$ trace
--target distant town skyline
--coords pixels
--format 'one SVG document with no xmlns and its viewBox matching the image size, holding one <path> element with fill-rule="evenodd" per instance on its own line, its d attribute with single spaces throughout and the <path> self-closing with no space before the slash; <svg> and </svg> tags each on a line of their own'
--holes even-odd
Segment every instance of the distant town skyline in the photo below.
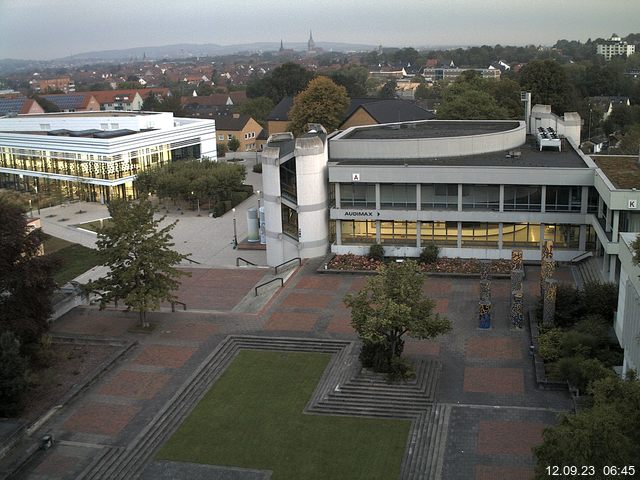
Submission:
<svg viewBox="0 0 640 480">
<path fill-rule="evenodd" d="M 538 0 L 534 3 L 523 0 L 494 0 L 487 2 L 472 0 L 406 0 L 399 6 L 388 2 L 319 0 L 306 2 L 248 0 L 244 2 L 193 0 L 188 3 L 152 0 L 97 0 L 90 2 L 79 0 L 0 0 L 0 58 L 44 60 L 69 56 L 85 52 L 187 43 L 230 45 L 257 42 L 297 43 L 306 41 L 311 29 L 316 42 L 339 42 L 415 48 L 443 45 L 552 45 L 559 39 L 585 41 L 589 38 L 608 37 L 615 32 L 622 36 L 640 31 L 640 3 L 636 0 Z"/>
</svg>

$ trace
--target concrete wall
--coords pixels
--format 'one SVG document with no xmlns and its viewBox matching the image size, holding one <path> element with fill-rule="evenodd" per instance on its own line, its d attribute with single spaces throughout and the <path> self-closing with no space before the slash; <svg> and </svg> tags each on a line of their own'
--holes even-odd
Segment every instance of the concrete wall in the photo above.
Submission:
<svg viewBox="0 0 640 480">
<path fill-rule="evenodd" d="M 65 129 L 72 130 L 98 129 L 105 130 L 102 126 L 107 125 L 107 129 L 115 129 L 111 124 L 117 124 L 119 129 L 128 129 L 137 131 L 150 128 L 159 129 L 168 129 L 173 128 L 174 124 L 173 114 L 169 112 L 161 112 L 142 115 L 122 115 L 105 113 L 91 113 L 85 114 L 78 112 L 73 114 L 65 113 L 52 113 L 44 115 L 23 115 L 7 118 L 0 118 L 0 131 L 11 132 L 43 131 L 42 125 L 48 125 L 47 130 Z"/>
<path fill-rule="evenodd" d="M 577 145 L 580 145 L 581 118 L 577 112 L 565 112 L 563 117 L 560 117 L 551 112 L 551 106 L 538 104 L 533 106 L 531 113 L 531 119 L 529 125 L 529 133 L 535 135 L 539 127 L 547 128 L 552 127 L 561 136 L 567 137 Z"/>
</svg>

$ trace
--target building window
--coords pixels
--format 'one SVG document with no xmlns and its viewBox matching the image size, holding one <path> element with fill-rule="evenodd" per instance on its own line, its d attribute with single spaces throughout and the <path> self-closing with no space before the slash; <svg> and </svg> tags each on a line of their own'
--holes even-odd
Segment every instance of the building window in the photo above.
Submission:
<svg viewBox="0 0 640 480">
<path fill-rule="evenodd" d="M 223 141 L 224 141 L 224 135 L 218 135 L 218 140 Z"/>
<path fill-rule="evenodd" d="M 597 247 L 597 235 L 595 229 L 590 225 L 586 225 L 586 243 L 585 247 L 587 251 L 595 251 Z"/>
<path fill-rule="evenodd" d="M 296 169 L 295 157 L 280 165 L 280 183 L 282 196 L 291 200 L 297 203 L 297 192 Z"/>
<path fill-rule="evenodd" d="M 349 244 L 353 245 L 362 244 L 371 244 L 376 242 L 376 221 L 367 221 L 341 220 L 341 240 L 342 244 Z"/>
<path fill-rule="evenodd" d="M 229 134 L 227 135 L 228 139 L 228 140 L 232 140 L 233 136 L 233 134 Z"/>
<path fill-rule="evenodd" d="M 461 233 L 463 247 L 481 247 L 498 248 L 499 244 L 499 224 L 489 223 L 463 222 Z"/>
<path fill-rule="evenodd" d="M 598 213 L 598 208 L 599 198 L 600 198 L 596 188 L 591 186 L 588 189 L 588 198 L 587 213 L 596 214 Z"/>
<path fill-rule="evenodd" d="M 415 246 L 417 243 L 416 231 L 417 222 L 397 221 L 380 221 L 380 242 L 383 244 L 406 245 L 411 245 Z"/>
<path fill-rule="evenodd" d="M 578 186 L 547 186 L 546 193 L 546 211 L 550 212 L 555 211 L 559 211 L 580 212 L 581 208 L 581 195 L 582 187 Z"/>
<path fill-rule="evenodd" d="M 457 246 L 458 227 L 457 222 L 421 222 L 420 231 L 422 245 L 432 242 L 439 246 Z"/>
<path fill-rule="evenodd" d="M 554 248 L 561 249 L 566 249 L 577 250 L 579 247 L 579 239 L 580 225 L 562 225 L 545 224 L 544 231 L 544 241 L 550 240 L 553 241 Z"/>
<path fill-rule="evenodd" d="M 355 207 L 370 208 L 374 209 L 376 206 L 375 184 L 360 183 L 348 184 L 340 184 L 340 193 L 341 197 L 340 202 L 340 208 L 346 208 Z"/>
<path fill-rule="evenodd" d="M 540 244 L 540 224 L 534 223 L 503 223 L 503 247 L 506 248 L 516 247 L 539 248 Z"/>
<path fill-rule="evenodd" d="M 463 185 L 462 198 L 462 210 L 488 210 L 499 211 L 499 203 L 500 193 L 498 185 Z"/>
<path fill-rule="evenodd" d="M 400 209 L 416 209 L 416 184 L 380 184 L 380 202 L 381 208 Z"/>
<path fill-rule="evenodd" d="M 541 206 L 542 190 L 540 186 L 505 185 L 504 190 L 504 211 L 541 211 Z"/>
<path fill-rule="evenodd" d="M 450 210 L 457 210 L 458 206 L 458 184 L 428 184 L 426 185 L 421 185 L 421 205 L 423 209 Z"/>
<path fill-rule="evenodd" d="M 298 216 L 297 211 L 286 205 L 282 203 L 281 207 L 282 215 L 282 231 L 289 236 L 297 240 L 298 238 Z"/>
</svg>

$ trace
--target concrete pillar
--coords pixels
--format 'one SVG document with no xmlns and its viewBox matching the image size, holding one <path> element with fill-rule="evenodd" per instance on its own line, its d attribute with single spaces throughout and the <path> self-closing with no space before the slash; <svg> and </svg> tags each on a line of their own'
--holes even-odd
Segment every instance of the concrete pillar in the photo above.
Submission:
<svg viewBox="0 0 640 480">
<path fill-rule="evenodd" d="M 423 222 L 417 221 L 416 224 L 416 231 L 417 247 L 420 249 L 422 247 L 421 238 L 421 223 Z"/>
<path fill-rule="evenodd" d="M 612 232 L 612 242 L 618 242 L 619 224 L 620 212 L 619 210 L 615 210 L 613 211 Z"/>
<path fill-rule="evenodd" d="M 504 186 L 502 183 L 499 187 L 499 212 L 504 212 Z"/>
<path fill-rule="evenodd" d="M 608 281 L 612 283 L 616 282 L 616 275 L 617 259 L 617 255 L 610 255 L 609 268 L 609 272 Z"/>
<path fill-rule="evenodd" d="M 589 188 L 588 186 L 584 186 L 582 187 L 581 198 L 581 206 L 580 213 L 583 214 L 587 214 L 588 212 L 588 200 Z"/>
<path fill-rule="evenodd" d="M 612 216 L 612 212 L 610 208 L 608 208 L 606 213 L 605 222 L 605 231 L 607 232 L 611 232 Z"/>
<path fill-rule="evenodd" d="M 461 248 L 462 246 L 462 226 L 461 228 L 462 222 L 457 222 L 457 248 Z M 446 221 L 445 224 L 446 226 Z"/>
<path fill-rule="evenodd" d="M 586 250 L 587 230 L 587 226 L 583 224 L 584 225 L 580 225 L 579 238 L 579 249 L 580 251 L 584 251 Z"/>
<path fill-rule="evenodd" d="M 463 186 L 462 184 L 458 184 L 458 205 L 457 209 L 458 211 L 462 211 L 462 206 Z"/>
<path fill-rule="evenodd" d="M 341 240 L 341 220 L 335 220 L 335 227 L 336 239 L 335 241 L 336 245 L 342 245 Z"/>
<path fill-rule="evenodd" d="M 541 213 L 545 213 L 546 211 L 546 197 L 547 187 L 546 185 L 542 185 L 541 190 Z"/>
<path fill-rule="evenodd" d="M 491 326 L 491 301 L 487 302 L 479 301 L 479 308 L 478 312 L 479 318 L 479 328 L 484 329 L 489 329 Z"/>
<path fill-rule="evenodd" d="M 498 225 L 499 228 L 498 233 L 498 249 L 501 251 L 503 248 L 503 223 L 500 222 Z"/>
<path fill-rule="evenodd" d="M 416 209 L 417 211 L 421 211 L 421 184 L 419 183 L 417 184 L 416 185 Z"/>
<path fill-rule="evenodd" d="M 340 209 L 341 207 L 341 195 L 340 184 L 338 183 L 332 184 L 335 188 L 335 208 Z"/>
<path fill-rule="evenodd" d="M 548 279 L 544 282 L 546 283 L 544 290 L 543 303 L 543 324 L 546 326 L 552 326 L 554 323 L 556 304 L 557 285 L 557 281 L 553 279 Z"/>
<path fill-rule="evenodd" d="M 380 184 L 376 182 L 375 187 L 376 206 L 376 210 L 380 210 L 381 206 L 381 201 Z"/>
<path fill-rule="evenodd" d="M 522 329 L 523 327 L 524 314 L 523 299 L 523 289 L 512 292 L 512 298 L 510 312 L 511 327 L 515 329 Z"/>
</svg>

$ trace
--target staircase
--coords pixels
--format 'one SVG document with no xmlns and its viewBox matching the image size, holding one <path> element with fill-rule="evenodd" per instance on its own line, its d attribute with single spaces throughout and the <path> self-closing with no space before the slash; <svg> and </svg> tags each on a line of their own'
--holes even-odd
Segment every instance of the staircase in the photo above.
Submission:
<svg viewBox="0 0 640 480">
<path fill-rule="evenodd" d="M 586 282 L 596 282 L 603 283 L 605 280 L 601 272 L 602 257 L 589 257 L 572 266 L 572 271 L 578 287 L 582 288 Z"/>
</svg>

